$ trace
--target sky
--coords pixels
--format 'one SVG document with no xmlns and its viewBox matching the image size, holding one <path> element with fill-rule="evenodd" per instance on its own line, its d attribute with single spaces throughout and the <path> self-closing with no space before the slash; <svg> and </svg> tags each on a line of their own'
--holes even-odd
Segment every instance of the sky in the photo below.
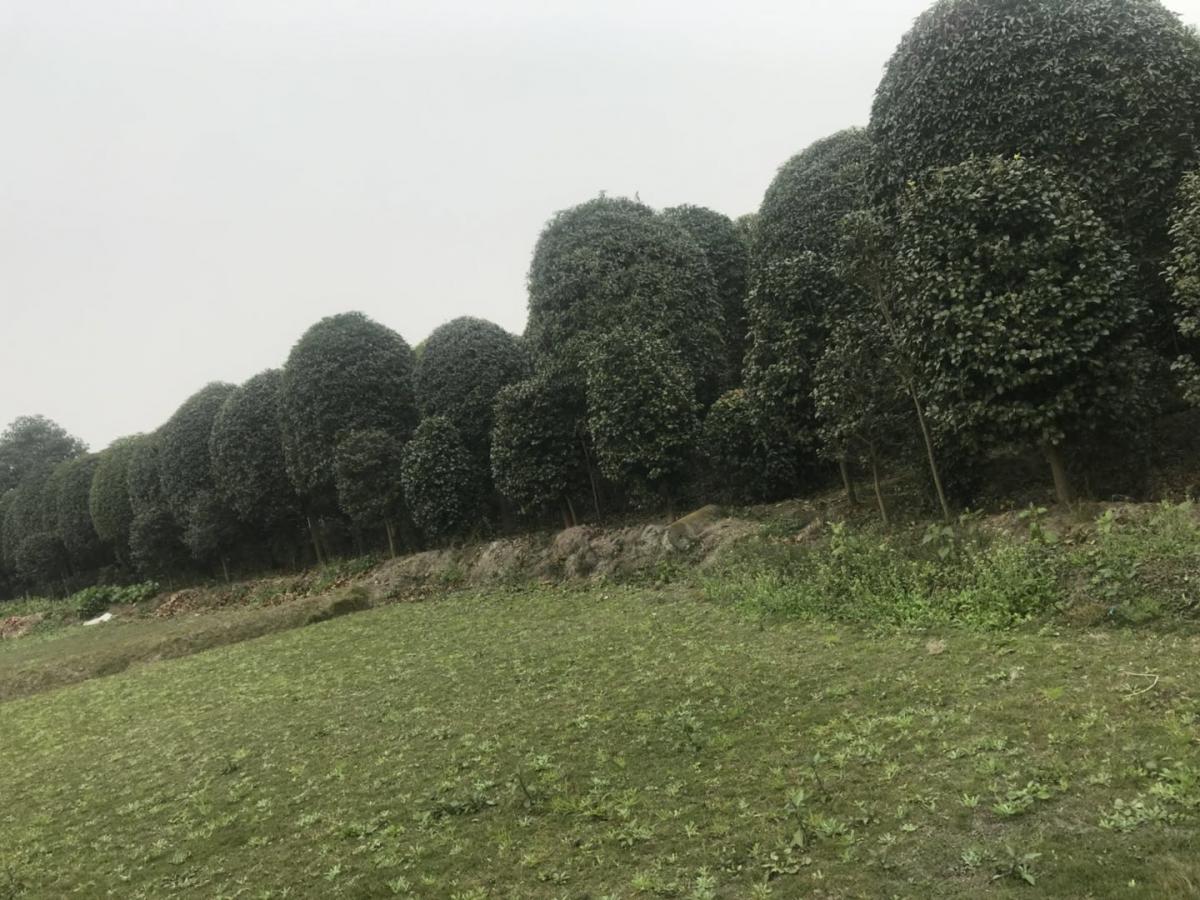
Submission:
<svg viewBox="0 0 1200 900">
<path fill-rule="evenodd" d="M 99 450 L 117 436 L 155 429 L 193 392 L 213 380 L 236 382 L 283 362 L 294 342 L 311 323 L 336 312 L 359 309 L 417 343 L 440 323 L 464 315 L 488 318 L 517 333 L 525 328 L 527 268 L 539 231 L 554 212 L 604 193 L 639 197 L 656 208 L 694 202 L 734 216 L 755 210 L 778 165 L 813 141 L 848 126 L 865 124 L 883 65 L 927 0 L 475 0 L 0 0 L 0 427 L 20 414 L 46 414 Z M 1167 0 L 1186 22 L 1200 23 L 1200 0 Z"/>
</svg>

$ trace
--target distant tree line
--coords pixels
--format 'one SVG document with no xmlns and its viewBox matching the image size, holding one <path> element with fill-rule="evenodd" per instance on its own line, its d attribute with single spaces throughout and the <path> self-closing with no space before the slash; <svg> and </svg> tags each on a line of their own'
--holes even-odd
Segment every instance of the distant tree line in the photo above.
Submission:
<svg viewBox="0 0 1200 900">
<path fill-rule="evenodd" d="M 17 419 L 0 437 L 0 573 L 3 593 L 64 592 L 92 581 L 185 578 L 324 561 L 330 555 L 385 548 L 394 554 L 440 542 L 639 509 L 667 510 L 705 496 L 752 502 L 793 496 L 841 477 L 850 494 L 865 476 L 884 522 L 890 516 L 881 482 L 898 471 L 918 473 L 933 508 L 945 513 L 972 499 L 972 472 L 997 457 L 1038 457 L 1059 500 L 1073 499 L 1078 468 L 1094 454 L 1136 453 L 1149 421 L 1163 410 L 1200 398 L 1200 37 L 1155 0 L 941 0 L 917 20 L 886 67 L 867 128 L 841 131 L 806 148 L 781 166 L 757 213 L 735 220 L 696 205 L 656 211 L 637 201 L 601 196 L 554 215 L 537 241 L 530 268 L 528 324 L 521 338 L 481 319 L 459 318 L 438 328 L 415 353 L 397 333 L 357 312 L 323 318 L 302 335 L 283 364 L 242 383 L 205 385 L 154 432 L 121 438 L 97 454 L 42 416 Z"/>
</svg>

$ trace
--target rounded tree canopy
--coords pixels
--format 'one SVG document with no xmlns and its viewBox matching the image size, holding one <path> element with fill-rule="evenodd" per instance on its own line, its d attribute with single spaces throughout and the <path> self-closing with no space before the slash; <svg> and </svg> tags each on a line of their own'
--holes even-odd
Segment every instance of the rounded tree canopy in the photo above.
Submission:
<svg viewBox="0 0 1200 900">
<path fill-rule="evenodd" d="M 1129 256 L 1103 222 L 1056 173 L 1023 159 L 973 159 L 931 173 L 909 189 L 901 204 L 897 232 L 899 328 L 904 355 L 916 365 L 916 388 L 926 395 L 928 420 L 939 430 L 981 451 L 1054 447 L 1066 437 L 1107 426 L 1135 426 L 1153 405 L 1145 395 L 1148 365 L 1137 330 L 1145 311 L 1131 284 Z"/>
<path fill-rule="evenodd" d="M 100 461 L 99 454 L 88 454 L 60 464 L 61 472 L 56 484 L 55 507 L 56 530 L 61 539 L 71 561 L 77 568 L 85 568 L 95 564 L 103 557 L 103 544 L 93 524 L 89 508 L 89 499 L 94 476 Z"/>
<path fill-rule="evenodd" d="M 228 395 L 216 413 L 209 438 L 209 448 L 214 483 L 221 496 L 243 521 L 270 527 L 298 512 L 297 500 L 285 468 L 280 421 L 280 370 L 270 369 L 255 375 Z"/>
<path fill-rule="evenodd" d="M 356 311 L 328 317 L 311 326 L 294 346 L 283 369 L 280 394 L 282 432 L 287 471 L 296 490 L 312 498 L 319 495 L 331 503 L 333 499 L 333 459 L 340 436 L 352 430 L 381 429 L 404 441 L 411 435 L 417 419 L 412 383 L 413 357 L 410 347 L 397 333 Z"/>
<path fill-rule="evenodd" d="M 212 467 L 209 452 L 209 440 L 213 422 L 221 406 L 234 390 L 234 385 L 214 381 L 189 397 L 159 430 L 158 468 L 163 495 L 170 510 L 181 524 L 186 522 L 189 509 L 197 493 L 213 489 Z"/>
<path fill-rule="evenodd" d="M 161 443 L 160 430 L 148 434 L 138 435 L 130 439 L 131 444 L 127 472 L 127 483 L 131 508 L 135 517 L 145 511 L 158 510 L 165 507 L 159 472 L 159 451 Z"/>
<path fill-rule="evenodd" d="M 620 326 L 655 335 L 672 346 L 688 368 L 701 395 L 714 393 L 724 362 L 722 355 L 724 324 L 712 271 L 699 244 L 682 229 L 642 204 L 629 199 L 600 197 L 556 214 L 543 231 L 536 246 L 529 276 L 529 317 L 526 335 L 537 368 L 557 367 L 565 376 L 582 381 L 585 376 L 582 365 L 596 341 Z"/>
<path fill-rule="evenodd" d="M 86 453 L 86 444 L 67 433 L 61 426 L 43 416 L 22 416 L 10 423 L 0 435 L 0 493 L 15 487 L 29 474 L 39 468 L 50 468 L 60 462 Z"/>
<path fill-rule="evenodd" d="M 1200 38 L 1156 0 L 941 0 L 919 18 L 891 58 L 875 98 L 870 127 L 875 149 L 872 180 L 882 199 L 898 197 L 907 182 L 930 168 L 952 165 L 972 156 L 1024 156 L 1057 168 L 1073 180 L 1082 197 L 1135 251 L 1137 259 L 1161 259 L 1171 199 L 1182 174 L 1195 163 L 1200 142 Z"/>
<path fill-rule="evenodd" d="M 479 523 L 483 512 L 484 474 L 475 462 L 454 425 L 446 417 L 432 417 L 422 421 L 404 450 L 402 466 L 402 481 L 404 497 L 414 522 L 425 534 L 434 539 L 443 539 L 466 533 Z"/>
<path fill-rule="evenodd" d="M 836 250 L 838 243 L 838 224 L 843 216 L 867 204 L 868 198 L 867 167 L 870 154 L 870 142 L 864 129 L 850 128 L 817 141 L 784 163 L 765 193 L 759 213 L 753 224 L 754 242 L 753 252 L 756 268 L 796 256 L 804 250 L 828 256 Z"/>
<path fill-rule="evenodd" d="M 424 350 L 415 367 L 414 386 L 418 406 L 423 417 L 445 416 L 456 426 L 470 447 L 486 452 L 492 421 L 492 410 L 496 395 L 503 387 L 525 377 L 528 367 L 526 355 L 520 339 L 493 323 L 478 318 L 462 317 L 437 327 L 424 343 Z"/>
<path fill-rule="evenodd" d="M 140 435 L 119 439 L 99 453 L 99 459 L 89 492 L 88 507 L 93 526 L 101 541 L 113 548 L 119 559 L 125 559 L 127 555 L 129 532 L 133 517 L 133 510 L 130 502 L 128 482 L 129 463 Z"/>
</svg>

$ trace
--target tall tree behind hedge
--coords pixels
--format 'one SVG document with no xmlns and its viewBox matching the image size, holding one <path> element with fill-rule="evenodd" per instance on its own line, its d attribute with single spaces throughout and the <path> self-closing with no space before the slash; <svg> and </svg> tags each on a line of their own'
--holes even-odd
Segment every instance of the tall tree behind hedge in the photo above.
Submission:
<svg viewBox="0 0 1200 900">
<path fill-rule="evenodd" d="M 129 495 L 128 477 L 129 463 L 139 436 L 133 436 L 116 440 L 100 454 L 88 494 L 88 510 L 98 538 L 109 547 L 118 561 L 123 564 L 129 564 L 129 534 L 134 514 Z"/>
<path fill-rule="evenodd" d="M 655 336 L 673 348 L 686 366 L 701 399 L 709 402 L 716 397 L 722 368 L 725 325 L 712 271 L 699 244 L 678 226 L 631 199 L 601 197 L 558 213 L 547 225 L 538 240 L 529 274 L 529 316 L 526 334 L 534 362 L 540 371 L 551 370 L 582 385 L 586 377 L 586 361 L 597 340 L 623 326 Z"/>
<path fill-rule="evenodd" d="M 1192 404 L 1200 405 L 1200 171 L 1189 174 L 1181 185 L 1176 208 L 1172 217 L 1170 231 L 1172 247 L 1167 274 L 1173 290 L 1179 334 L 1183 340 L 1185 353 L 1176 360 L 1174 367 L 1185 395 Z"/>
<path fill-rule="evenodd" d="M 898 239 L 902 342 L 919 368 L 918 389 L 924 392 L 932 425 L 985 451 L 1041 449 L 1050 464 L 1060 501 L 1071 495 L 1061 449 L 1067 442 L 1117 429 L 1135 431 L 1153 408 L 1146 389 L 1151 367 L 1138 332 L 1145 311 L 1131 279 L 1130 258 L 1108 228 L 1058 174 L 1024 159 L 975 159 L 930 173 L 907 191 L 900 208 Z"/>
<path fill-rule="evenodd" d="M 423 352 L 415 367 L 414 382 L 416 402 L 423 417 L 444 416 L 454 424 L 467 444 L 482 460 L 486 460 L 493 421 L 493 407 L 497 393 L 504 387 L 528 375 L 528 359 L 520 339 L 493 323 L 477 318 L 461 317 L 441 325 L 425 340 Z"/>
<path fill-rule="evenodd" d="M 59 462 L 79 456 L 86 451 L 86 444 L 68 433 L 59 425 L 43 416 L 22 416 L 10 423 L 0 435 L 0 493 L 15 487 L 32 471 L 39 468 L 51 468 Z"/>
<path fill-rule="evenodd" d="M 1159 342 L 1170 332 L 1170 315 L 1160 274 L 1165 249 L 1168 212 L 1180 177 L 1195 163 L 1200 145 L 1200 39 L 1156 0 L 941 0 L 919 18 L 889 61 L 874 102 L 870 128 L 876 147 L 872 178 L 881 197 L 896 198 L 904 192 L 906 183 L 930 168 L 953 165 L 966 158 L 1023 155 L 1065 172 L 1088 203 L 1132 250 L 1154 305 Z"/>
<path fill-rule="evenodd" d="M 189 397 L 159 430 L 159 474 L 164 500 L 181 524 L 186 526 L 188 508 L 197 494 L 215 487 L 209 448 L 209 441 L 213 423 L 223 403 L 234 392 L 234 385 L 214 381 Z"/>
<path fill-rule="evenodd" d="M 264 536 L 300 516 L 297 497 L 287 475 L 283 450 L 280 405 L 281 371 L 270 369 L 256 375 L 228 394 L 214 416 L 209 437 L 209 449 L 214 485 L 220 495 L 241 520 Z"/>
<path fill-rule="evenodd" d="M 708 208 L 692 205 L 683 205 L 663 210 L 663 216 L 681 227 L 696 240 L 705 254 L 715 279 L 718 300 L 722 308 L 725 352 L 725 362 L 721 380 L 724 387 L 733 387 L 741 382 L 742 361 L 745 353 L 747 330 L 746 302 L 748 287 L 749 247 L 745 232 L 728 217 Z"/>
<path fill-rule="evenodd" d="M 395 332 L 355 311 L 324 318 L 309 328 L 294 346 L 283 370 L 280 391 L 282 437 L 288 473 L 296 490 L 321 512 L 337 509 L 334 480 L 334 456 L 341 437 L 352 430 L 381 429 L 406 442 L 418 422 L 413 390 L 413 354 L 407 343 Z"/>
</svg>

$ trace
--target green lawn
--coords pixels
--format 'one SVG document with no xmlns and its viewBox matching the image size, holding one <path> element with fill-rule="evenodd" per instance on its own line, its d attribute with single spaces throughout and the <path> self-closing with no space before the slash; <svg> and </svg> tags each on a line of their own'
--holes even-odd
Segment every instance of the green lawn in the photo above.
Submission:
<svg viewBox="0 0 1200 900">
<path fill-rule="evenodd" d="M 427 897 L 434 898 L 1107 896 L 1161 898 L 1200 892 L 1200 643 L 1195 637 L 1132 631 L 873 634 L 854 627 L 761 621 L 680 588 L 609 587 L 465 595 L 362 613 L 0 704 L 0 897 Z"/>
</svg>

